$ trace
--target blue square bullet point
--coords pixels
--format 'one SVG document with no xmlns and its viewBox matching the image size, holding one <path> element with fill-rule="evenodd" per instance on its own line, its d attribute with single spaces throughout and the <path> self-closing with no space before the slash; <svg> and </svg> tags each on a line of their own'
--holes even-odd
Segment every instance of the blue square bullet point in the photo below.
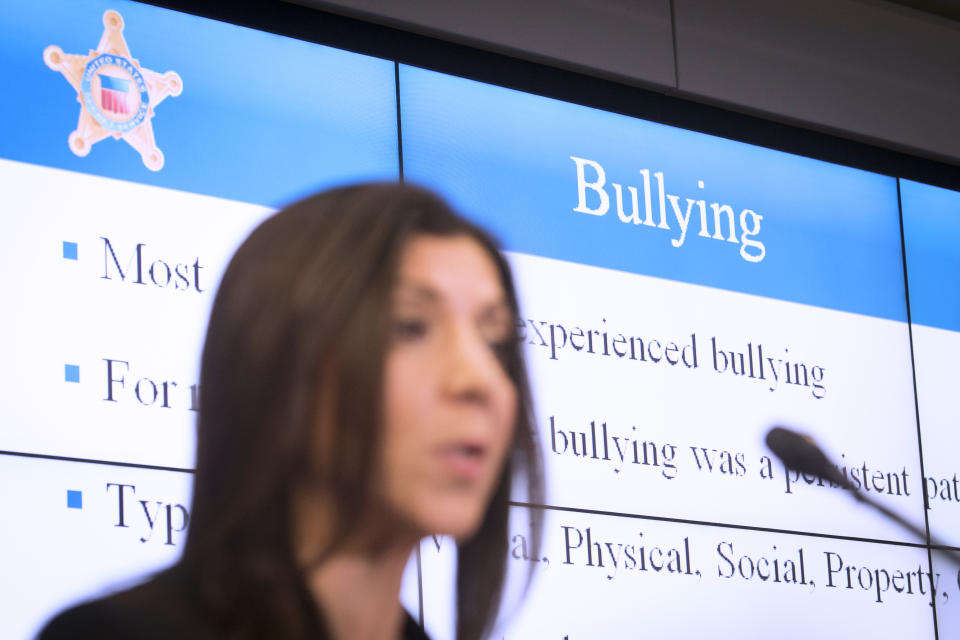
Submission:
<svg viewBox="0 0 960 640">
<path fill-rule="evenodd" d="M 78 247 L 77 243 L 73 242 L 63 241 L 62 246 L 63 259 L 78 260 Z"/>
<path fill-rule="evenodd" d="M 64 378 L 66 382 L 79 383 L 80 379 L 80 374 L 79 365 L 65 364 L 64 367 Z"/>
<path fill-rule="evenodd" d="M 67 490 L 67 507 L 73 509 L 82 509 L 82 491 L 71 490 Z"/>
</svg>

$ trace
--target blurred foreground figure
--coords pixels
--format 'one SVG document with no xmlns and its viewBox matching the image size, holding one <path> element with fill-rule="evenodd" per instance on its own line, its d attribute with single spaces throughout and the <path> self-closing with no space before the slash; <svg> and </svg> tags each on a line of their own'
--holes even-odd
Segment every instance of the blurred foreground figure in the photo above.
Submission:
<svg viewBox="0 0 960 640">
<path fill-rule="evenodd" d="M 196 470 L 191 523 L 181 561 L 138 587 L 61 613 L 40 635 L 45 640 L 64 638 L 425 638 L 424 632 L 403 610 L 398 599 L 404 565 L 421 538 L 435 533 L 458 540 L 457 637 L 480 638 L 495 621 L 505 574 L 510 481 L 520 474 L 534 503 L 541 503 L 540 459 L 533 435 L 525 370 L 516 331 L 517 303 L 509 268 L 488 236 L 427 191 L 402 185 L 378 184 L 335 189 L 296 203 L 263 222 L 239 248 L 224 275 L 212 311 L 202 359 Z"/>
</svg>

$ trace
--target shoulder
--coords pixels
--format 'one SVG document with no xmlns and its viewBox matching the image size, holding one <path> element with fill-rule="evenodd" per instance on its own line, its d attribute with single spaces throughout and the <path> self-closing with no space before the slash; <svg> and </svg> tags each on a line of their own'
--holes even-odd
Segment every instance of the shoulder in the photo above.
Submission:
<svg viewBox="0 0 960 640">
<path fill-rule="evenodd" d="M 188 640 L 204 638 L 210 635 L 201 615 L 189 604 L 190 598 L 178 589 L 178 581 L 168 574 L 162 574 L 141 585 L 108 597 L 81 604 L 62 612 L 49 622 L 38 636 L 38 640 L 102 638 L 158 640 L 174 637 Z"/>
</svg>

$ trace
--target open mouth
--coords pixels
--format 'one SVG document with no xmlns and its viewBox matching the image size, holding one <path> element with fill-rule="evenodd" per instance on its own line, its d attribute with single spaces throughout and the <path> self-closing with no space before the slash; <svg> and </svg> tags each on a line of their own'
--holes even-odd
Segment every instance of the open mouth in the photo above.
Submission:
<svg viewBox="0 0 960 640">
<path fill-rule="evenodd" d="M 473 443 L 458 443 L 442 448 L 442 457 L 449 472 L 458 477 L 465 478 L 473 478 L 479 476 L 483 470 L 486 457 L 485 446 Z"/>
</svg>

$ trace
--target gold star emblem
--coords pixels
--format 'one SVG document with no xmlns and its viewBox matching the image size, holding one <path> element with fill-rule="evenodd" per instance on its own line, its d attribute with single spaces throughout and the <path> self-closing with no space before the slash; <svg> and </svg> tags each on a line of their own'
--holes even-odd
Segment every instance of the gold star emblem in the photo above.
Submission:
<svg viewBox="0 0 960 640">
<path fill-rule="evenodd" d="M 77 93 L 81 108 L 77 129 L 68 136 L 69 148 L 78 156 L 86 156 L 95 143 L 109 136 L 126 141 L 139 153 L 145 166 L 156 172 L 164 166 L 164 156 L 155 143 L 152 122 L 155 107 L 169 95 L 178 96 L 182 91 L 182 81 L 178 74 L 172 71 L 161 74 L 141 67 L 138 60 L 133 59 L 122 33 L 124 24 L 122 17 L 117 11 L 107 10 L 102 17 L 105 29 L 97 48 L 86 54 L 66 54 L 56 45 L 48 46 L 43 53 L 44 62 L 52 69 L 61 72 Z"/>
</svg>

